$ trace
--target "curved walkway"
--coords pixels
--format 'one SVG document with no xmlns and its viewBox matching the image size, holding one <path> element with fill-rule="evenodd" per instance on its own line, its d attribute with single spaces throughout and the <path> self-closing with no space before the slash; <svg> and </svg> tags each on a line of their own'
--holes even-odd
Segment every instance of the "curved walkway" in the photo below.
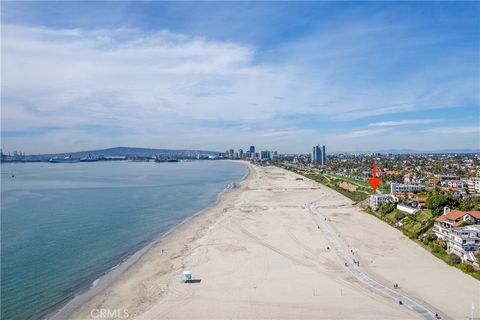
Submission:
<svg viewBox="0 0 480 320">
<path fill-rule="evenodd" d="M 312 207 L 317 201 L 303 205 L 313 217 L 324 234 L 329 245 L 335 252 L 345 266 L 346 269 L 360 281 L 366 284 L 380 293 L 398 301 L 402 301 L 403 305 L 404 305 L 415 312 L 421 317 L 428 320 L 436 320 L 437 318 L 435 314 L 422 305 L 409 298 L 410 297 L 386 287 L 362 272 L 358 266 L 354 264 L 352 260 L 339 242 L 333 230 L 327 221 L 325 217 L 318 213 L 316 209 Z"/>
</svg>

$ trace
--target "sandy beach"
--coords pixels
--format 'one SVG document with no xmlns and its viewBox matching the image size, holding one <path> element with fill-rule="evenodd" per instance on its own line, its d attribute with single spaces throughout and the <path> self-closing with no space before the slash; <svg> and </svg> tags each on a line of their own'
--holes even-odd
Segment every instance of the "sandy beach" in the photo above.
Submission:
<svg viewBox="0 0 480 320">
<path fill-rule="evenodd" d="M 420 319 L 417 314 L 394 300 L 381 294 L 359 281 L 346 269 L 333 250 L 329 250 L 327 239 L 303 205 L 316 201 L 315 209 L 324 216 L 337 235 L 341 245 L 354 251 L 362 271 L 385 286 L 392 288 L 394 283 L 399 283 L 399 291 L 437 313 L 444 319 L 468 319 L 473 302 L 477 318 L 480 307 L 480 282 L 441 261 L 385 223 L 353 206 L 350 200 L 330 189 L 280 168 L 250 166 L 250 174 L 238 187 L 225 193 L 216 205 L 171 232 L 150 248 L 111 284 L 68 316 L 72 319 L 244 319 Z M 185 269 L 192 272 L 195 283 L 183 283 L 180 276 Z"/>
</svg>

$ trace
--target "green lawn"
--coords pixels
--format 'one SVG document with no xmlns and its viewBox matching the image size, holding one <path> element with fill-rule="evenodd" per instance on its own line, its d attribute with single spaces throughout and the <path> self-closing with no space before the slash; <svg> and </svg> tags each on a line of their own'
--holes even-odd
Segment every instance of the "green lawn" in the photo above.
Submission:
<svg viewBox="0 0 480 320">
<path fill-rule="evenodd" d="M 389 183 L 384 183 L 382 180 L 382 183 L 378 186 L 380 187 L 378 187 L 380 191 L 384 194 L 389 194 L 391 190 L 390 185 Z"/>
<path fill-rule="evenodd" d="M 432 211 L 428 209 L 425 209 L 420 211 L 415 214 L 415 218 L 416 220 L 421 222 L 425 222 L 432 218 Z"/>
<path fill-rule="evenodd" d="M 416 220 L 414 215 L 408 215 L 402 220 L 403 224 L 402 229 L 408 233 L 406 234 L 417 234 L 423 227 L 423 226 L 422 222 Z"/>
<path fill-rule="evenodd" d="M 347 177 L 341 175 L 333 174 L 326 174 L 330 177 L 337 179 L 354 184 L 354 185 L 358 186 L 360 191 L 364 191 L 368 193 L 373 193 L 373 189 L 372 188 L 368 182 Z M 385 194 L 386 194 L 390 193 L 390 185 L 382 182 L 378 187 L 380 191 L 381 192 Z"/>
<path fill-rule="evenodd" d="M 388 219 L 391 224 L 395 224 L 397 221 L 395 217 L 395 215 L 397 212 L 397 210 L 396 210 L 392 211 L 393 212 L 387 214 L 386 216 L 385 214 L 385 218 Z"/>
<path fill-rule="evenodd" d="M 335 174 L 327 174 L 327 175 L 332 177 L 338 179 L 357 185 L 357 186 L 370 188 L 370 187 L 369 183 L 364 181 L 358 180 L 352 178 L 339 175 Z"/>
</svg>

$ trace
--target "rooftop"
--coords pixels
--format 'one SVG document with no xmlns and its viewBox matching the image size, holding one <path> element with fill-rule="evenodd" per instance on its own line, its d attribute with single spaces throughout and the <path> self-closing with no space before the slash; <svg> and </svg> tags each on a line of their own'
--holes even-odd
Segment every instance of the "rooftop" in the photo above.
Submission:
<svg viewBox="0 0 480 320">
<path fill-rule="evenodd" d="M 438 222 L 443 222 L 447 220 L 457 221 L 467 214 L 477 219 L 480 219 L 480 211 L 467 211 L 453 210 L 448 213 L 440 216 L 435 220 Z"/>
</svg>

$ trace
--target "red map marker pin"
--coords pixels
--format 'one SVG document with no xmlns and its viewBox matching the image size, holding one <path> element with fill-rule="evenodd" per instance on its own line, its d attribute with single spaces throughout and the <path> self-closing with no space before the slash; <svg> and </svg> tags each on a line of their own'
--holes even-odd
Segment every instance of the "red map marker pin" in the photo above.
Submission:
<svg viewBox="0 0 480 320">
<path fill-rule="evenodd" d="M 374 162 L 372 170 L 373 176 L 373 177 L 369 179 L 369 182 L 372 187 L 374 191 L 375 193 L 376 191 L 376 190 L 381 181 L 381 179 L 377 178 L 377 171 L 376 162 Z"/>
</svg>

